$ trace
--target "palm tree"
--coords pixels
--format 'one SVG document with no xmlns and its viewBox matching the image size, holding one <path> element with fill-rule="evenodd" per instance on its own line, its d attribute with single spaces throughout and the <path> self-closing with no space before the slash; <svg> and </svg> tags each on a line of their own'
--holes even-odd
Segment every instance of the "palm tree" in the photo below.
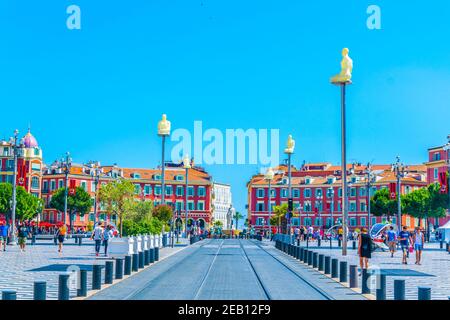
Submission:
<svg viewBox="0 0 450 320">
<path fill-rule="evenodd" d="M 288 206 L 287 204 L 281 204 L 283 205 L 275 206 L 274 205 L 273 212 L 274 210 L 274 215 L 272 218 L 271 224 L 276 221 L 277 222 L 276 224 L 278 227 L 278 232 L 280 232 L 280 228 L 282 220 L 285 219 L 285 216 L 287 212 Z"/>
<path fill-rule="evenodd" d="M 239 219 L 240 219 L 244 217 L 240 212 L 236 211 L 233 217 L 234 220 L 235 218 L 236 226 L 236 230 L 238 230 L 238 223 Z"/>
</svg>

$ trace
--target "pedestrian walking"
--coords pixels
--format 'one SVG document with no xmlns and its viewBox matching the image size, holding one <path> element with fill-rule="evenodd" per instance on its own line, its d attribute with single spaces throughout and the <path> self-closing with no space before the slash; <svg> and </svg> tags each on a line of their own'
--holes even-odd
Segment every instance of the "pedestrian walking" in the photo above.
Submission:
<svg viewBox="0 0 450 320">
<path fill-rule="evenodd" d="M 416 229 L 413 236 L 414 249 L 416 253 L 416 260 L 415 264 L 421 265 L 421 261 L 423 248 L 424 242 L 424 234 L 419 227 L 416 227 Z"/>
<path fill-rule="evenodd" d="M 99 256 L 99 254 L 103 237 L 103 229 L 100 222 L 99 222 L 94 229 L 91 239 L 93 239 L 95 242 L 95 250 L 96 256 Z"/>
<path fill-rule="evenodd" d="M 391 224 L 387 233 L 387 237 L 389 249 L 391 253 L 391 257 L 393 257 L 396 250 L 397 240 L 397 235 L 395 231 L 394 232 L 394 228 Z"/>
<path fill-rule="evenodd" d="M 63 244 L 64 242 L 67 231 L 67 228 L 65 224 L 62 224 L 57 230 L 55 235 L 58 241 L 58 252 L 61 253 L 62 253 Z"/>
<path fill-rule="evenodd" d="M 9 226 L 7 225 L 2 221 L 1 223 L 0 221 L 0 249 L 3 243 L 3 251 L 6 251 L 6 247 L 9 234 Z"/>
<path fill-rule="evenodd" d="M 113 232 L 110 225 L 106 225 L 102 235 L 104 250 L 104 255 L 107 256 L 108 245 L 109 241 L 113 236 Z"/>
<path fill-rule="evenodd" d="M 367 231 L 367 228 L 362 228 L 361 233 L 359 237 L 358 253 L 360 258 L 360 264 L 361 270 L 364 269 L 368 269 L 369 267 L 369 259 L 371 258 L 372 244 L 372 240 L 370 236 Z"/>
<path fill-rule="evenodd" d="M 21 223 L 18 227 L 17 231 L 18 241 L 21 252 L 25 252 L 26 242 L 27 238 L 29 234 L 29 230 L 27 226 L 25 224 Z"/>
<path fill-rule="evenodd" d="M 411 241 L 410 233 L 407 231 L 407 227 L 405 226 L 404 225 L 401 232 L 399 232 L 398 239 L 400 242 L 401 249 L 403 254 L 402 258 L 402 262 L 403 264 L 407 264 L 407 260 L 409 248 Z"/>
</svg>

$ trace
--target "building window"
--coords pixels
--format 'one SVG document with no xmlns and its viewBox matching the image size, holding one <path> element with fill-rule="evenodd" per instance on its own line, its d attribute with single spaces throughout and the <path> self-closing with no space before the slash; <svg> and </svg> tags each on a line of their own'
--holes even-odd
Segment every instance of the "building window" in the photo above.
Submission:
<svg viewBox="0 0 450 320">
<path fill-rule="evenodd" d="M 338 197 L 342 197 L 342 188 L 339 188 L 338 191 Z"/>
<path fill-rule="evenodd" d="M 307 212 L 311 212 L 311 204 L 308 202 L 307 201 L 304 205 L 304 211 Z"/>
<path fill-rule="evenodd" d="M 87 185 L 86 181 L 81 181 L 80 185 L 86 192 L 87 190 Z"/>
<path fill-rule="evenodd" d="M 370 196 L 373 196 L 377 191 L 377 187 L 372 187 L 370 192 Z"/>
<path fill-rule="evenodd" d="M 366 189 L 365 187 L 361 187 L 360 189 L 359 187 L 359 195 L 362 197 L 366 196 Z"/>
<path fill-rule="evenodd" d="M 144 194 L 146 195 L 150 195 L 152 190 L 150 185 L 145 185 L 144 188 Z"/>
<path fill-rule="evenodd" d="M 190 211 L 194 210 L 194 202 L 192 201 L 188 201 L 188 210 Z"/>
<path fill-rule="evenodd" d="M 306 198 L 310 198 L 311 196 L 311 191 L 308 187 L 307 189 L 304 189 L 304 197 Z"/>
<path fill-rule="evenodd" d="M 56 189 L 56 182 L 53 180 L 51 180 L 50 187 L 51 185 L 50 190 L 51 191 L 52 191 Z"/>
<path fill-rule="evenodd" d="M 362 226 L 366 226 L 366 224 L 367 222 L 365 217 L 362 217 L 360 220 L 361 227 Z"/>
<path fill-rule="evenodd" d="M 355 218 L 350 218 L 350 226 L 355 227 L 357 224 L 357 219 Z"/>
<path fill-rule="evenodd" d="M 194 196 L 194 187 L 192 186 L 188 186 L 188 196 Z"/>
<path fill-rule="evenodd" d="M 205 187 L 201 186 L 199 187 L 198 188 L 198 196 L 200 197 L 204 197 L 206 195 L 206 191 Z"/>
<path fill-rule="evenodd" d="M 316 188 L 315 191 L 315 196 L 318 197 L 322 197 L 322 189 L 320 188 Z"/>
<path fill-rule="evenodd" d="M 293 194 L 294 199 L 295 198 L 299 198 L 300 196 L 300 190 L 298 189 L 294 189 L 292 190 Z"/>
<path fill-rule="evenodd" d="M 160 185 L 156 185 L 154 189 L 155 195 L 159 195 L 157 196 L 161 195 L 161 187 Z"/>
<path fill-rule="evenodd" d="M 349 211 L 354 212 L 356 211 L 356 203 L 354 202 L 350 202 Z"/>
<path fill-rule="evenodd" d="M 176 175 L 175 178 L 175 180 L 179 181 L 183 181 L 184 180 L 184 176 L 182 175 Z"/>
<path fill-rule="evenodd" d="M 313 225 L 312 224 L 312 219 L 308 217 L 309 218 L 304 218 L 304 225 L 309 226 Z"/>
<path fill-rule="evenodd" d="M 37 177 L 32 177 L 31 188 L 34 189 L 39 189 L 39 178 Z"/>
<path fill-rule="evenodd" d="M 438 179 L 438 168 L 434 168 L 434 179 Z"/>
<path fill-rule="evenodd" d="M 184 187 L 182 186 L 177 186 L 176 189 L 176 195 L 179 196 L 183 196 L 184 194 Z"/>
<path fill-rule="evenodd" d="M 326 219 L 326 227 L 329 228 L 333 226 L 333 219 L 330 217 Z"/>
<path fill-rule="evenodd" d="M 322 218 L 317 217 L 316 219 L 315 217 L 315 226 L 322 226 L 323 222 L 322 224 Z"/>
<path fill-rule="evenodd" d="M 204 203 L 203 201 L 199 201 L 198 203 L 197 201 L 197 210 L 201 211 L 205 210 L 204 207 Z"/>
<path fill-rule="evenodd" d="M 139 184 L 135 184 L 135 194 L 139 195 L 140 193 L 141 195 L 141 185 Z"/>
<path fill-rule="evenodd" d="M 161 180 L 161 174 L 155 174 L 153 177 L 154 180 Z"/>
<path fill-rule="evenodd" d="M 44 181 L 43 184 L 43 192 L 47 192 L 48 190 L 48 181 Z"/>
<path fill-rule="evenodd" d="M 184 203 L 180 201 L 177 201 L 176 204 L 176 210 L 181 213 L 183 211 L 184 207 L 183 205 Z"/>
<path fill-rule="evenodd" d="M 276 189 L 271 188 L 270 192 L 271 190 L 271 197 L 276 197 Z"/>
<path fill-rule="evenodd" d="M 377 221 L 376 217 L 372 217 L 371 220 L 372 220 L 371 223 L 372 226 L 376 224 L 377 222 Z"/>
<path fill-rule="evenodd" d="M 366 203 L 365 202 L 361 202 L 360 205 L 360 210 L 361 212 L 365 212 L 367 210 L 366 207 Z"/>
<path fill-rule="evenodd" d="M 281 197 L 283 198 L 287 198 L 288 196 L 288 189 L 284 188 L 282 189 L 281 190 Z"/>
<path fill-rule="evenodd" d="M 171 185 L 167 185 L 166 187 L 165 185 L 165 195 L 170 196 L 173 194 L 173 189 Z"/>
<path fill-rule="evenodd" d="M 256 211 L 260 212 L 264 211 L 264 203 L 262 202 L 258 202 L 256 206 Z"/>
<path fill-rule="evenodd" d="M 354 187 L 350 188 L 350 195 L 351 197 L 355 197 L 356 195 L 356 189 L 357 188 Z"/>
<path fill-rule="evenodd" d="M 437 152 L 433 154 L 433 161 L 439 161 L 441 158 L 440 154 L 441 153 Z"/>
</svg>

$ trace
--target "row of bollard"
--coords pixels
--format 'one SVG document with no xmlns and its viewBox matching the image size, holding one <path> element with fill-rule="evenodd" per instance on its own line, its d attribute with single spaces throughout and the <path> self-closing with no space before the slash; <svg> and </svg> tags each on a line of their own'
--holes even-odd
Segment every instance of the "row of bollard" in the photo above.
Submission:
<svg viewBox="0 0 450 320">
<path fill-rule="evenodd" d="M 92 290 L 100 290 L 102 285 L 102 269 L 105 268 L 104 284 L 112 284 L 115 275 L 115 279 L 122 279 L 124 275 L 130 275 L 134 272 L 139 270 L 152 263 L 159 261 L 159 246 L 145 251 L 140 254 L 126 255 L 124 258 L 120 257 L 116 258 L 115 261 L 106 261 L 105 265 L 95 264 L 92 271 Z M 70 280 L 70 273 L 59 274 L 58 283 L 58 300 L 69 300 L 70 296 L 69 282 Z M 33 300 L 47 300 L 47 281 L 35 281 L 33 288 Z M 87 270 L 79 270 L 78 278 L 77 297 L 87 297 Z M 17 300 L 17 292 L 14 290 L 2 290 L 2 300 Z"/>
<path fill-rule="evenodd" d="M 358 288 L 358 265 L 352 265 L 348 266 L 348 261 L 340 261 L 336 258 L 316 252 L 307 248 L 301 247 L 276 240 L 275 247 L 280 250 L 308 265 L 321 271 L 332 278 L 337 279 L 342 283 L 348 283 L 349 288 Z M 376 275 L 376 300 L 386 300 L 386 275 L 380 273 Z M 394 300 L 406 300 L 405 287 L 405 280 L 397 278 L 394 282 Z M 371 294 L 371 289 L 368 284 L 370 275 L 367 269 L 362 269 L 361 276 L 361 294 Z M 431 287 L 418 287 L 418 300 L 431 300 Z"/>
</svg>

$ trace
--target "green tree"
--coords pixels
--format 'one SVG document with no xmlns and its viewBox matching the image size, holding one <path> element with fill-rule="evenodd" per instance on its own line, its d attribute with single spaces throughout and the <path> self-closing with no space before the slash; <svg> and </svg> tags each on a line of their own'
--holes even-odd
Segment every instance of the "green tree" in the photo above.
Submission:
<svg viewBox="0 0 450 320">
<path fill-rule="evenodd" d="M 43 201 L 29 193 L 21 186 L 17 186 L 16 191 L 16 219 L 20 220 L 24 220 L 33 219 L 38 214 L 42 212 L 43 206 Z M 8 183 L 0 183 L 0 212 L 7 214 L 9 214 L 11 210 L 12 190 L 12 184 Z"/>
<path fill-rule="evenodd" d="M 130 201 L 126 203 L 127 219 L 137 222 L 145 220 L 150 220 L 152 216 L 152 212 L 154 207 L 153 202 L 149 201 Z"/>
<path fill-rule="evenodd" d="M 398 211 L 397 202 L 396 198 L 391 200 L 389 190 L 386 188 L 382 188 L 377 190 L 370 200 L 371 204 L 371 214 L 378 216 L 384 216 L 382 215 L 391 216 L 396 215 Z"/>
<path fill-rule="evenodd" d="M 157 218 L 162 222 L 167 225 L 172 218 L 173 216 L 173 212 L 172 207 L 169 206 L 165 204 L 161 204 L 161 205 L 156 206 L 153 211 L 153 216 Z"/>
<path fill-rule="evenodd" d="M 214 222 L 214 226 L 217 227 L 223 227 L 223 222 L 219 220 L 218 220 Z"/>
<path fill-rule="evenodd" d="M 104 205 L 108 214 L 115 214 L 119 218 L 120 234 L 122 234 L 123 228 L 123 222 L 126 216 L 127 212 L 127 208 L 129 208 L 130 204 L 134 195 L 135 188 L 134 184 L 127 180 L 123 179 L 119 179 L 108 183 L 99 189 L 99 199 L 103 206 Z"/>
<path fill-rule="evenodd" d="M 72 195 L 68 194 L 67 199 L 67 210 L 69 215 L 70 227 L 72 233 L 72 221 L 75 214 L 77 213 L 81 216 L 83 216 L 88 213 L 89 213 L 92 205 L 92 201 L 89 193 L 85 191 L 82 187 L 76 187 L 75 194 Z M 66 190 L 63 186 L 63 188 L 57 189 L 53 194 L 50 203 L 50 207 L 55 209 L 60 212 L 64 212 L 65 194 Z"/>
<path fill-rule="evenodd" d="M 271 227 L 272 226 L 277 226 L 279 231 L 282 224 L 286 219 L 286 217 L 285 217 L 288 210 L 288 204 L 281 204 L 283 205 L 275 206 L 273 208 L 273 214 L 270 220 Z"/>
<path fill-rule="evenodd" d="M 235 219 L 236 225 L 236 230 L 238 230 L 238 224 L 239 220 L 243 218 L 244 217 L 240 212 L 236 211 L 233 217 L 234 221 Z"/>
</svg>

